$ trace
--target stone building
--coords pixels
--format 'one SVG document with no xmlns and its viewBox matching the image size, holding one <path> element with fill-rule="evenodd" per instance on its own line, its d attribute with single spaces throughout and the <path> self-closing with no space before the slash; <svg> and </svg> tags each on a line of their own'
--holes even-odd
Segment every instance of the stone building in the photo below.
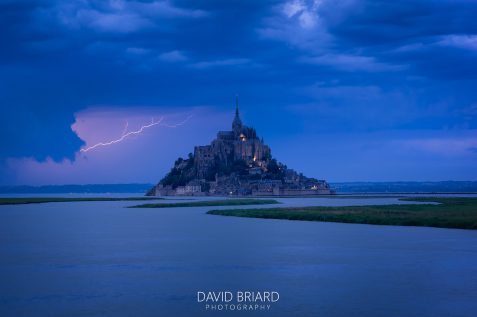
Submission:
<svg viewBox="0 0 477 317">
<path fill-rule="evenodd" d="M 244 125 L 240 117 L 238 101 L 236 99 L 235 114 L 230 131 L 219 131 L 216 138 L 208 145 L 202 146 L 195 146 L 193 156 L 191 153 L 188 159 L 178 158 L 171 170 L 159 183 L 148 191 L 147 195 L 212 195 L 223 196 L 227 195 L 246 196 L 295 196 L 332 194 L 333 192 L 326 181 L 306 177 L 272 158 L 271 149 L 257 135 L 255 129 Z"/>
<path fill-rule="evenodd" d="M 205 178 L 210 167 L 214 165 L 217 161 L 226 165 L 234 161 L 242 160 L 249 164 L 261 162 L 265 161 L 271 157 L 271 152 L 269 147 L 262 140 L 258 138 L 255 129 L 243 125 L 239 113 L 238 100 L 236 100 L 236 109 L 231 131 L 218 131 L 216 139 L 212 141 L 210 145 L 202 146 L 196 146 L 194 150 L 194 165 L 197 167 L 198 178 Z"/>
</svg>

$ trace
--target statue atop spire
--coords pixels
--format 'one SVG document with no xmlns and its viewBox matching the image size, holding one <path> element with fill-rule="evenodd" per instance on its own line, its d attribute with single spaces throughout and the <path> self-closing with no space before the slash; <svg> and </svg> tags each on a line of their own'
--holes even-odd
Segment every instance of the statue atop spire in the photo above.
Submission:
<svg viewBox="0 0 477 317">
<path fill-rule="evenodd" d="M 236 97 L 236 108 L 235 115 L 232 126 L 233 132 L 237 135 L 239 135 L 242 129 L 242 127 L 243 125 L 239 115 L 238 96 L 237 94 Z"/>
</svg>

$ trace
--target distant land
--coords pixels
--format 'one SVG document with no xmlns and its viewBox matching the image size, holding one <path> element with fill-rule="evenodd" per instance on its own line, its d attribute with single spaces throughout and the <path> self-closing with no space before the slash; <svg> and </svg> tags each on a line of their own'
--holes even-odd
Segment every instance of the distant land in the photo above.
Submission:
<svg viewBox="0 0 477 317">
<path fill-rule="evenodd" d="M 65 185 L 24 186 L 0 186 L 0 194 L 36 194 L 75 193 L 135 193 L 142 194 L 153 185 L 149 183 L 132 183 L 128 184 L 93 184 L 77 185 L 73 184 Z"/>
<path fill-rule="evenodd" d="M 477 181 L 449 181 L 427 182 L 406 182 L 403 181 L 399 182 L 349 182 L 331 183 L 330 186 L 335 190 L 337 194 L 358 193 L 477 193 Z"/>
<path fill-rule="evenodd" d="M 330 187 L 336 190 L 336 194 L 369 193 L 471 193 L 477 193 L 477 181 L 441 181 L 437 182 L 342 182 L 330 183 Z M 0 186 L 0 194 L 35 194 L 74 193 L 132 193 L 143 194 L 154 185 L 150 183 L 134 183 L 132 184 L 99 184 L 77 185 L 56 185 L 34 186 Z"/>
</svg>

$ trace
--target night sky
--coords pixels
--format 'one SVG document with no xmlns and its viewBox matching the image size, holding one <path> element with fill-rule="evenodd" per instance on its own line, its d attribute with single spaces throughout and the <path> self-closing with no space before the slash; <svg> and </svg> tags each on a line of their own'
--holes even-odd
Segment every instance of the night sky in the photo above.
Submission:
<svg viewBox="0 0 477 317">
<path fill-rule="evenodd" d="M 239 95 L 241 115 L 245 124 L 255 127 L 278 160 L 308 176 L 331 181 L 400 181 L 477 180 L 477 2 L 472 0 L 371 1 L 361 0 L 269 1 L 246 0 L 178 1 L 66 1 L 50 0 L 40 1 L 0 0 L 0 161 L 0 185 L 147 182 L 155 183 L 170 169 L 175 159 L 193 152 L 193 145 L 208 144 L 219 130 L 229 130 L 234 114 L 235 94 Z M 101 142 L 113 141 L 152 122 L 161 122 L 121 141 L 84 152 L 79 151 Z"/>
</svg>

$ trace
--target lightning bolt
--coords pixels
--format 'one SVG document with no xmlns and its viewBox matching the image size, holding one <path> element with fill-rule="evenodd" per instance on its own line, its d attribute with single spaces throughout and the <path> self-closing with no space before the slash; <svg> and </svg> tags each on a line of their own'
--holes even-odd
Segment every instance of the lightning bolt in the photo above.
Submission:
<svg viewBox="0 0 477 317">
<path fill-rule="evenodd" d="M 165 123 L 159 124 L 162 126 L 170 128 L 176 128 L 183 125 L 189 121 L 192 116 L 193 115 L 188 115 L 184 120 L 178 123 L 174 124 L 169 124 Z"/>
<path fill-rule="evenodd" d="M 117 139 L 105 142 L 100 142 L 96 144 L 79 150 L 84 153 L 99 147 L 107 146 L 122 142 L 123 140 L 132 135 L 139 135 L 145 130 L 154 126 L 158 125 L 163 126 L 169 128 L 175 128 L 184 125 L 193 115 L 189 115 L 186 119 L 179 123 L 173 124 L 162 123 L 164 117 L 161 117 L 158 121 L 154 121 L 154 118 L 151 119 L 151 123 L 141 126 L 138 130 L 127 132 L 128 128 L 128 121 L 127 121 L 123 132 L 121 137 Z"/>
<path fill-rule="evenodd" d="M 123 136 L 127 133 L 128 127 L 128 121 L 126 120 L 125 128 L 124 129 L 122 135 Z"/>
</svg>

